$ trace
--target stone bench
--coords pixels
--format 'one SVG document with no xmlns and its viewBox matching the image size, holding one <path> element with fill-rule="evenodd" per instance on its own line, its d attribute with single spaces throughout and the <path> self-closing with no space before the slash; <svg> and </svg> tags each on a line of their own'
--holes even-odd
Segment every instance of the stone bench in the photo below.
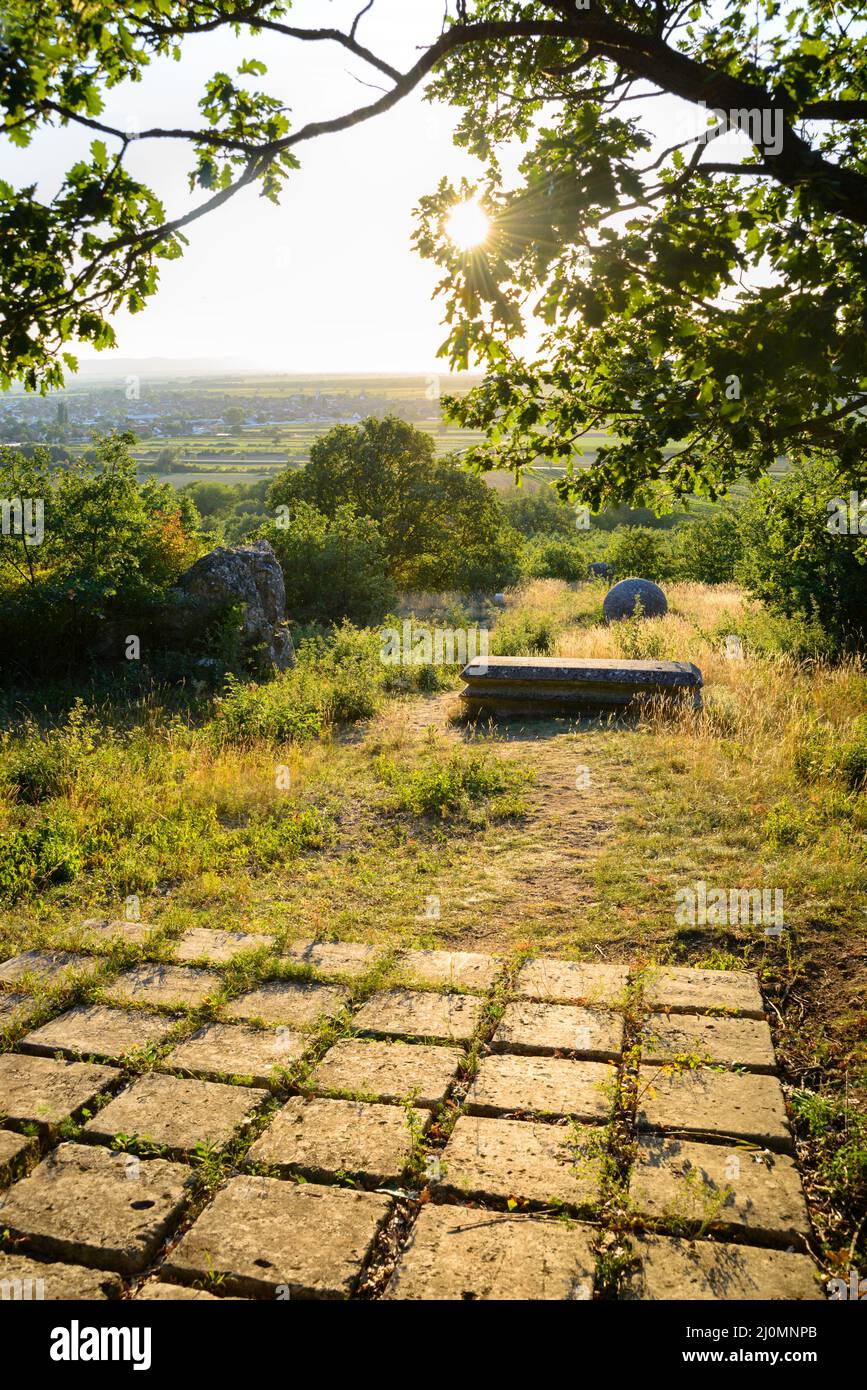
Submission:
<svg viewBox="0 0 867 1390">
<path fill-rule="evenodd" d="M 571 658 L 534 656 L 514 657 L 481 656 L 470 661 L 461 674 L 467 685 L 461 696 L 467 712 L 544 716 L 577 708 L 623 707 L 651 699 L 688 700 L 694 708 L 701 708 L 702 675 L 699 669 L 690 662 Z"/>
</svg>

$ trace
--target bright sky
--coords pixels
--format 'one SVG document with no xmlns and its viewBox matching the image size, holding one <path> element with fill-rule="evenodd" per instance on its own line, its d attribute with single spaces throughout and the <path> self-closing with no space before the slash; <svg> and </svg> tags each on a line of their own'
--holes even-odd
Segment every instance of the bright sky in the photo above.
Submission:
<svg viewBox="0 0 867 1390">
<path fill-rule="evenodd" d="M 445 334 L 440 322 L 441 302 L 430 299 L 439 271 L 411 250 L 412 210 L 421 194 L 432 191 L 441 177 L 475 176 L 480 167 L 451 141 L 456 112 L 425 103 L 417 92 L 386 114 L 345 132 L 299 146 L 302 169 L 289 176 L 279 208 L 248 189 L 188 229 L 190 244 L 182 261 L 163 264 L 159 293 L 139 315 L 117 318 L 118 357 L 227 358 L 278 371 L 305 372 L 445 370 L 435 353 Z M 152 66 L 142 82 L 110 91 L 102 119 L 127 129 L 199 125 L 198 101 L 213 71 L 234 72 L 244 58 L 257 57 L 268 64 L 268 76 L 248 80 L 291 105 L 293 126 L 337 115 L 376 99 L 377 92 L 358 81 L 379 82 L 376 72 L 334 44 L 295 42 L 276 35 L 237 39 L 228 32 L 187 38 L 181 64 L 168 60 Z M 444 0 L 378 0 L 361 22 L 358 40 L 403 70 L 439 32 Z M 52 197 L 64 172 L 87 147 L 92 136 L 76 128 L 40 134 L 26 151 L 0 145 L 0 175 L 19 185 L 38 179 L 40 196 Z M 191 154 L 183 142 L 153 141 L 130 147 L 129 168 L 160 194 L 171 217 L 188 210 L 202 195 L 190 195 L 187 182 Z M 295 0 L 292 24 L 348 28 L 362 0 Z M 665 144 L 704 127 L 703 114 L 663 97 L 652 111 Z M 93 352 L 83 349 L 82 365 Z"/>
<path fill-rule="evenodd" d="M 249 189 L 189 229 L 190 244 L 182 261 L 163 265 L 159 294 L 140 315 L 117 317 L 118 354 L 127 357 L 232 357 L 282 371 L 430 371 L 437 367 L 436 350 L 444 337 L 438 305 L 430 301 L 438 270 L 411 250 L 412 209 L 421 194 L 432 191 L 444 172 L 454 177 L 478 167 L 450 142 L 454 113 L 430 106 L 414 94 L 392 111 L 355 129 L 300 146 L 301 170 L 290 175 L 279 208 Z M 182 62 L 153 65 L 143 82 L 110 92 L 103 120 L 135 129 L 200 124 L 196 104 L 210 75 L 219 68 L 233 73 L 244 57 L 257 57 L 268 64 L 268 76 L 246 80 L 289 103 L 293 126 L 339 114 L 376 99 L 377 92 L 353 79 L 388 81 L 334 44 L 294 42 L 276 35 L 239 39 L 228 33 L 187 38 Z M 359 28 L 358 39 L 402 69 L 418 57 L 417 46 L 439 34 L 444 0 L 378 0 Z M 92 138 L 69 130 L 40 136 L 26 151 L 0 150 L 0 174 L 19 185 L 38 177 L 41 197 L 51 197 L 63 172 Z M 153 141 L 131 149 L 128 167 L 161 195 L 171 216 L 192 206 L 186 181 L 191 155 L 181 142 Z M 362 0 L 296 0 L 291 23 L 313 27 L 327 23 L 347 29 Z"/>
</svg>

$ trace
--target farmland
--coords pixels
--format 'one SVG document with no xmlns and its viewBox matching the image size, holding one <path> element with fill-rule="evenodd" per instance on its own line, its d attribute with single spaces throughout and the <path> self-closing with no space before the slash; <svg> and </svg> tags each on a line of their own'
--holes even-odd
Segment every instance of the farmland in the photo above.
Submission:
<svg viewBox="0 0 867 1390">
<path fill-rule="evenodd" d="M 392 414 L 410 421 L 433 438 L 437 455 L 461 454 L 483 439 L 481 432 L 460 427 L 442 419 L 441 396 L 465 394 L 479 378 L 443 375 L 249 375 L 152 377 L 130 371 L 116 379 L 72 378 L 66 389 L 43 397 L 7 392 L 0 399 L 0 440 L 25 447 L 47 443 L 60 461 L 89 454 L 95 436 L 122 429 L 136 436 L 132 451 L 143 477 L 154 477 L 179 489 L 192 482 L 255 483 L 307 462 L 314 442 L 337 423 L 354 423 L 366 416 Z M 595 430 L 584 435 L 582 463 L 593 463 L 597 449 L 612 440 L 604 431 Z M 514 481 L 508 473 L 490 473 L 486 481 L 500 492 L 514 491 Z M 553 480 L 561 470 L 541 465 L 534 473 L 536 485 Z M 737 500 L 748 489 L 737 484 L 731 493 Z M 706 511 L 710 504 L 697 501 L 695 511 Z M 532 478 L 523 486 L 535 487 Z"/>
</svg>

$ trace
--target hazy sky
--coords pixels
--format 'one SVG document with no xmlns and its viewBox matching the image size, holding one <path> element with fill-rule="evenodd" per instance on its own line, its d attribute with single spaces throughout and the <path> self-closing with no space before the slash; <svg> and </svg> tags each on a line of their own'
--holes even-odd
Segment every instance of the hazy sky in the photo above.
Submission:
<svg viewBox="0 0 867 1390">
<path fill-rule="evenodd" d="M 433 189 L 443 172 L 454 176 L 478 166 L 450 143 L 454 115 L 443 108 L 433 109 L 415 94 L 389 113 L 355 129 L 300 146 L 301 170 L 290 175 L 279 208 L 249 189 L 189 229 L 190 244 L 182 261 L 163 265 L 160 291 L 141 314 L 116 319 L 120 356 L 239 357 L 287 371 L 432 370 L 444 333 L 431 294 L 438 272 L 411 250 L 412 209 L 420 195 Z M 376 99 L 377 93 L 353 80 L 387 81 L 336 45 L 292 42 L 275 35 L 237 40 L 229 33 L 186 39 L 183 62 L 154 64 L 142 83 L 110 92 L 103 119 L 137 129 L 199 123 L 196 105 L 208 77 L 219 68 L 233 73 L 242 58 L 256 56 L 269 64 L 267 77 L 247 79 L 290 104 L 292 126 L 342 113 Z M 400 67 L 412 65 L 418 45 L 437 36 L 443 12 L 443 0 L 379 0 L 359 28 L 359 39 Z M 58 179 L 92 137 L 70 130 L 41 136 L 25 151 L 0 151 L 0 173 L 19 185 L 38 177 L 41 196 L 52 196 Z M 171 216 L 192 206 L 186 180 L 191 155 L 180 142 L 158 141 L 132 148 L 128 166 L 161 195 Z M 343 24 L 361 8 L 361 0 L 297 0 L 291 22 L 310 26 Z"/>
<path fill-rule="evenodd" d="M 249 189 L 187 230 L 191 242 L 182 261 L 163 264 L 160 291 L 141 314 L 117 316 L 118 357 L 237 357 L 280 371 L 431 371 L 445 366 L 435 353 L 443 338 L 440 303 L 430 299 L 439 271 L 411 250 L 412 210 L 420 195 L 433 190 L 441 176 L 474 175 L 480 167 L 450 141 L 456 113 L 425 103 L 417 92 L 388 113 L 353 129 L 299 146 L 302 169 L 289 176 L 279 208 Z M 334 44 L 294 42 L 276 35 L 239 39 L 220 33 L 187 38 L 181 64 L 169 60 L 152 65 L 143 81 L 110 91 L 103 119 L 127 128 L 200 124 L 197 102 L 214 70 L 234 72 L 242 59 L 256 56 L 269 65 L 267 77 L 248 79 L 290 105 L 293 126 L 342 113 L 375 99 L 378 94 L 355 79 L 378 83 L 378 74 Z M 361 22 L 358 39 L 402 69 L 414 62 L 421 45 L 437 37 L 444 0 L 378 0 Z M 0 175 L 19 185 L 38 179 L 40 196 L 51 198 L 63 173 L 90 143 L 89 133 L 69 129 L 41 134 L 25 152 L 0 145 Z M 161 195 L 170 216 L 186 211 L 200 198 L 186 187 L 191 154 L 182 142 L 152 141 L 131 148 L 128 167 Z M 326 23 L 347 29 L 362 0 L 296 0 L 291 22 L 311 28 Z M 683 122 L 705 124 L 702 114 L 664 97 L 652 110 L 667 144 L 689 133 Z"/>
</svg>

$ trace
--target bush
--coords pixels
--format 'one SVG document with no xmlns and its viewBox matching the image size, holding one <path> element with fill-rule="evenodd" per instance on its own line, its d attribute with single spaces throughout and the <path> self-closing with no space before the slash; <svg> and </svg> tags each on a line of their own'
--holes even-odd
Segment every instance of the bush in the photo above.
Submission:
<svg viewBox="0 0 867 1390">
<path fill-rule="evenodd" d="M 0 497 L 40 499 L 44 507 L 44 535 L 40 544 L 25 546 L 18 535 L 0 533 L 0 643 L 8 652 L 15 650 L 20 667 L 28 677 L 75 669 L 89 659 L 112 657 L 119 662 L 125 657 L 123 632 L 145 637 L 156 620 L 167 590 L 199 553 L 198 516 L 190 499 L 180 499 L 168 484 L 137 482 L 137 466 L 128 449 L 133 436 L 115 434 L 99 442 L 94 461 L 78 461 L 58 471 L 45 450 L 36 450 L 29 461 L 7 448 L 0 459 Z"/>
<path fill-rule="evenodd" d="M 87 863 L 86 847 L 67 813 L 47 814 L 34 824 L 14 829 L 0 836 L 0 896 L 14 902 L 28 894 L 31 889 L 42 889 L 50 885 L 70 882 L 78 876 Z"/>
<path fill-rule="evenodd" d="M 805 846 L 815 840 L 817 829 L 816 815 L 811 808 L 794 805 L 789 799 L 784 798 L 773 806 L 764 821 L 763 832 L 765 840 L 771 848 L 776 849 L 786 846 Z"/>
<path fill-rule="evenodd" d="M 867 1119 L 855 1106 L 847 1104 L 845 1096 L 825 1095 L 809 1090 L 791 1092 L 790 1102 L 797 1126 L 815 1151 L 816 1168 L 820 1180 L 835 1190 L 836 1196 L 850 1207 L 856 1220 L 862 1217 L 867 1199 Z"/>
<path fill-rule="evenodd" d="M 127 805 L 121 812 L 109 793 L 103 794 L 85 820 L 63 803 L 45 808 L 36 822 L 0 834 L 0 897 L 14 902 L 60 885 L 70 883 L 87 873 L 93 882 L 114 893 L 152 891 L 160 882 L 207 871 L 224 872 L 285 861 L 323 844 L 330 826 L 315 808 L 298 811 L 280 809 L 237 826 L 222 826 L 215 806 L 195 807 L 179 801 L 161 807 L 156 815 L 152 806 Z"/>
<path fill-rule="evenodd" d="M 536 537 L 552 537 L 575 538 L 575 509 L 561 501 L 552 487 L 545 485 L 537 491 L 517 490 L 502 497 L 502 505 L 508 524 L 528 539 Z"/>
<path fill-rule="evenodd" d="M 657 622 L 643 617 L 643 606 L 638 598 L 631 616 L 616 623 L 615 634 L 621 655 L 630 660 L 660 660 L 663 655 L 663 642 Z"/>
<path fill-rule="evenodd" d="M 539 536 L 525 544 L 522 556 L 522 570 L 525 578 L 553 578 L 572 583 L 587 578 L 588 562 L 584 548 L 574 536 Z"/>
<path fill-rule="evenodd" d="M 786 656 L 799 661 L 832 659 L 838 652 L 839 643 L 823 626 L 816 616 L 809 617 L 798 614 L 789 617 L 760 606 L 750 606 L 736 619 L 729 617 L 721 621 L 714 629 L 712 634 L 721 644 L 729 634 L 741 637 L 747 650 L 761 656 L 772 657 Z"/>
<path fill-rule="evenodd" d="M 814 719 L 807 722 L 800 730 L 793 752 L 793 765 L 796 776 L 803 782 L 810 782 L 820 777 L 830 778 L 840 783 L 847 792 L 859 793 L 867 789 L 867 716 L 862 715 L 853 720 L 849 738 L 833 740 L 831 727 Z"/>
<path fill-rule="evenodd" d="M 297 622 L 338 622 L 345 619 L 360 625 L 377 622 L 394 603 L 396 596 L 393 584 L 387 576 L 383 542 L 376 522 L 368 517 L 358 515 L 351 504 L 340 504 L 332 517 L 327 516 L 308 503 L 301 501 L 292 504 L 288 515 L 281 514 L 280 523 L 271 525 L 262 533 L 271 542 L 283 571 L 286 587 L 288 612 Z"/>
<path fill-rule="evenodd" d="M 346 621 L 326 638 L 318 637 L 302 641 L 299 646 L 297 671 L 302 677 L 309 672 L 322 687 L 326 719 L 330 722 L 354 721 L 372 716 L 379 707 L 385 668 L 380 658 L 380 646 L 377 632 L 360 631 Z"/>
<path fill-rule="evenodd" d="M 669 542 L 665 532 L 647 527 L 628 526 L 615 528 L 610 534 L 610 540 L 605 558 L 613 567 L 617 580 L 629 577 L 643 577 L 658 583 L 673 577 L 674 567 Z"/>
<path fill-rule="evenodd" d="M 834 499 L 847 499 L 859 480 L 847 474 L 835 461 L 821 457 L 800 462 L 779 481 L 764 477 L 756 486 L 744 506 L 741 521 L 743 548 L 736 574 L 740 581 L 775 612 L 817 625 L 841 647 L 862 648 L 867 638 L 867 535 L 839 534 L 830 528 Z"/>
<path fill-rule="evenodd" d="M 721 510 L 708 517 L 695 521 L 681 523 L 670 535 L 673 572 L 679 580 L 707 584 L 719 584 L 732 582 L 742 551 L 742 543 L 737 514 L 730 510 Z"/>
<path fill-rule="evenodd" d="M 4 771 L 5 780 L 15 791 L 19 800 L 32 806 L 73 791 L 79 774 L 103 735 L 98 725 L 86 712 L 81 699 L 75 701 L 64 725 L 42 734 L 32 723 L 27 723 L 14 735 L 3 740 L 11 753 Z"/>
<path fill-rule="evenodd" d="M 867 717 L 862 717 L 855 722 L 854 737 L 841 748 L 836 763 L 836 768 L 841 779 L 850 791 L 863 791 L 867 786 Z"/>
<path fill-rule="evenodd" d="M 518 609 L 501 615 L 494 629 L 491 641 L 491 653 L 502 656 L 539 655 L 550 654 L 558 633 L 558 626 L 552 616 L 528 609 Z"/>
<path fill-rule="evenodd" d="M 379 706 L 384 672 L 375 633 L 359 632 L 346 622 L 330 636 L 312 636 L 300 642 L 297 665 L 266 684 L 244 683 L 230 676 L 222 694 L 217 700 L 214 718 L 208 729 L 217 743 L 244 745 L 263 739 L 274 743 L 301 742 L 320 736 L 330 724 L 370 717 Z"/>
<path fill-rule="evenodd" d="M 313 674 L 284 673 L 266 685 L 243 683 L 233 676 L 228 677 L 222 695 L 217 699 L 214 720 L 210 726 L 218 742 L 243 745 L 262 740 L 281 743 L 311 739 L 322 733 L 326 722 L 322 692 Z"/>
</svg>

